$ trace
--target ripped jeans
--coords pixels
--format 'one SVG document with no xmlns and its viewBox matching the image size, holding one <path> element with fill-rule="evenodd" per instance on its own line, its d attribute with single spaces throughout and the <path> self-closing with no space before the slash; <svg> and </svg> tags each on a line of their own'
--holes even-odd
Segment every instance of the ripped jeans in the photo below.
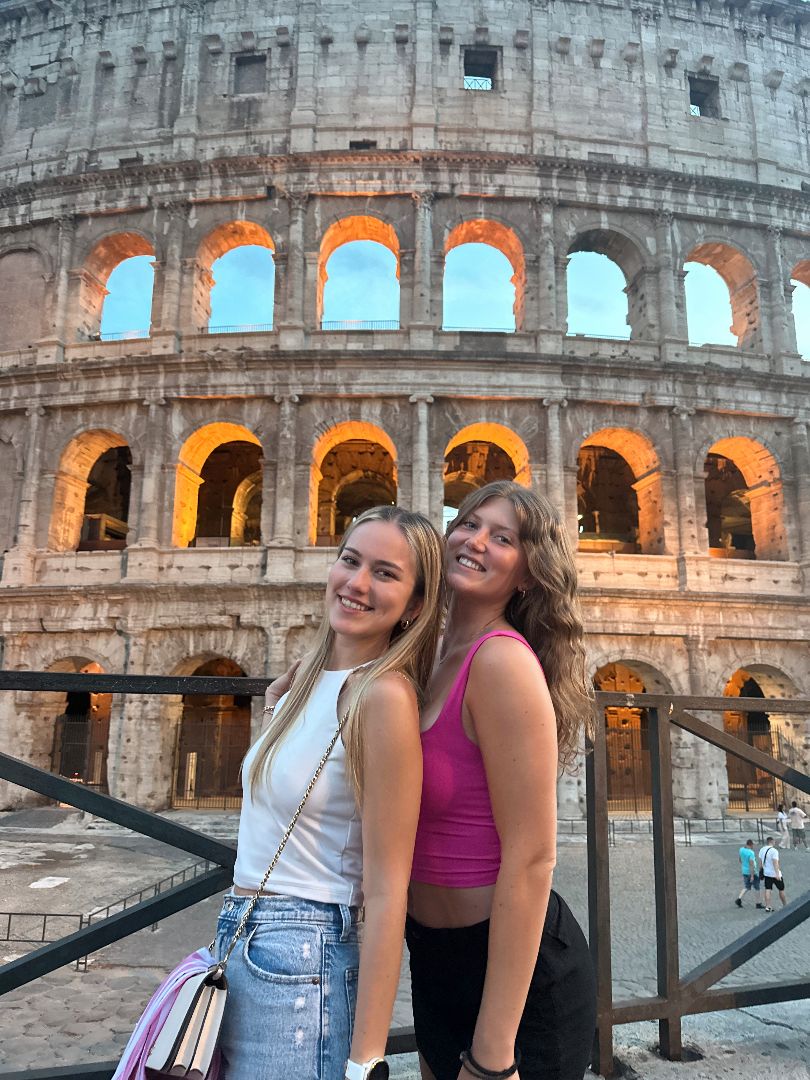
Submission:
<svg viewBox="0 0 810 1080">
<path fill-rule="evenodd" d="M 229 990 L 220 1043 L 223 1055 L 223 1080 L 342 1080 L 350 1048 L 356 997 L 359 956 L 357 908 L 290 897 L 272 896 L 260 898 L 226 968 Z M 221 959 L 251 898 L 227 894 L 218 921 L 214 955 Z"/>
</svg>

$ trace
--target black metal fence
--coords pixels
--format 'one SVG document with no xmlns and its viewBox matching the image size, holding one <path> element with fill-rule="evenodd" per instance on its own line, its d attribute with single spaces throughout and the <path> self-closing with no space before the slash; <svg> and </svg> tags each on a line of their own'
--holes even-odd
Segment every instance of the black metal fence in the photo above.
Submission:
<svg viewBox="0 0 810 1080">
<path fill-rule="evenodd" d="M 673 725 L 773 776 L 795 790 L 810 794 L 810 776 L 692 715 L 692 711 L 722 714 L 730 699 L 600 693 L 596 695 L 597 736 L 586 759 L 589 934 L 598 987 L 598 1020 L 592 1060 L 594 1070 L 608 1077 L 614 1071 L 613 1034 L 615 1026 L 641 1020 L 658 1020 L 661 1054 L 676 1061 L 682 1056 L 681 1021 L 685 1015 L 810 997 L 810 976 L 789 982 L 751 984 L 744 987 L 713 988 L 715 984 L 810 916 L 810 891 L 760 926 L 746 933 L 682 977 L 679 968 L 671 729 Z M 657 995 L 614 1001 L 612 985 L 610 895 L 610 838 L 607 741 L 603 720 L 605 707 L 644 708 L 648 717 L 656 922 Z M 0 996 L 216 894 L 231 885 L 235 847 L 0 752 L 0 778 L 50 799 L 57 800 L 179 849 L 211 864 L 211 869 L 113 912 L 0 967 Z M 0 690 L 47 691 L 174 695 L 197 694 L 262 696 L 269 680 L 234 677 L 164 677 L 18 672 L 0 672 Z M 33 1080 L 59 1076 L 69 1080 L 110 1080 L 116 1063 L 98 1062 L 67 1068 L 0 1074 L 0 1080 Z M 396 1054 L 415 1050 L 412 1028 L 391 1031 L 387 1053 Z M 810 702 L 779 699 L 773 713 L 810 716 Z M 763 709 L 763 699 L 735 699 L 734 708 L 743 712 Z"/>
</svg>

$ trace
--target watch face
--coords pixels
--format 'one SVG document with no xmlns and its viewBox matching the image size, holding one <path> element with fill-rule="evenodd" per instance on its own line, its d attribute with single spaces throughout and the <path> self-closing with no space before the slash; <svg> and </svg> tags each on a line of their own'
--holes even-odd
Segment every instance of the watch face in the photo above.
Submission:
<svg viewBox="0 0 810 1080">
<path fill-rule="evenodd" d="M 379 1061 L 371 1070 L 368 1075 L 368 1080 L 389 1080 L 389 1066 L 387 1062 L 383 1061 Z"/>
</svg>

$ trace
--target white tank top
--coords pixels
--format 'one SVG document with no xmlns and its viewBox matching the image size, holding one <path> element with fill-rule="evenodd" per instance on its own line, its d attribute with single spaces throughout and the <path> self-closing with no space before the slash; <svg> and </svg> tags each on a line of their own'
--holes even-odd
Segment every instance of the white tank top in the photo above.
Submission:
<svg viewBox="0 0 810 1080">
<path fill-rule="evenodd" d="M 261 736 L 247 754 L 242 767 L 243 798 L 233 883 L 242 888 L 256 890 L 315 770 L 337 727 L 337 699 L 352 669 L 339 671 L 322 671 L 305 708 L 276 751 L 264 782 L 258 783 L 254 794 L 250 789 L 250 768 L 263 741 Z M 362 904 L 362 839 L 360 815 L 346 770 L 345 746 L 339 738 L 310 796 L 278 863 L 265 887 L 266 891 L 325 902 L 358 906 Z"/>
</svg>

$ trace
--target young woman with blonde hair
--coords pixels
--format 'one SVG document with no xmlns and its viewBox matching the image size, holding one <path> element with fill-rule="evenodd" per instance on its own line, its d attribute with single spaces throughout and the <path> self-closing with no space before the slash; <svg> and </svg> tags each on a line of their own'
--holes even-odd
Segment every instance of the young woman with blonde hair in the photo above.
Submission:
<svg viewBox="0 0 810 1080">
<path fill-rule="evenodd" d="M 221 959 L 342 716 L 346 722 L 228 963 L 229 996 L 223 1026 L 224 1080 L 383 1080 L 389 1074 L 383 1058 L 400 969 L 406 896 L 421 791 L 421 759 L 418 706 L 430 672 L 438 634 L 442 556 L 439 536 L 426 519 L 396 507 L 378 507 L 361 514 L 348 529 L 327 579 L 324 616 L 312 651 L 267 689 L 268 724 L 242 765 L 244 796 L 232 892 L 226 896 L 218 925 L 217 950 Z M 365 909 L 362 951 L 358 945 L 358 922 Z"/>
<path fill-rule="evenodd" d="M 561 520 L 549 502 L 513 482 L 494 482 L 467 496 L 446 534 L 445 570 L 449 604 L 443 638 L 422 711 L 423 791 L 412 873 L 406 934 L 410 954 L 415 1029 L 423 1080 L 460 1080 L 520 1077 L 524 1080 L 581 1080 L 590 1058 L 595 1025 L 595 980 L 587 944 L 571 912 L 551 887 L 556 857 L 556 785 L 559 769 L 575 759 L 583 726 L 592 716 L 572 548 Z"/>
</svg>

